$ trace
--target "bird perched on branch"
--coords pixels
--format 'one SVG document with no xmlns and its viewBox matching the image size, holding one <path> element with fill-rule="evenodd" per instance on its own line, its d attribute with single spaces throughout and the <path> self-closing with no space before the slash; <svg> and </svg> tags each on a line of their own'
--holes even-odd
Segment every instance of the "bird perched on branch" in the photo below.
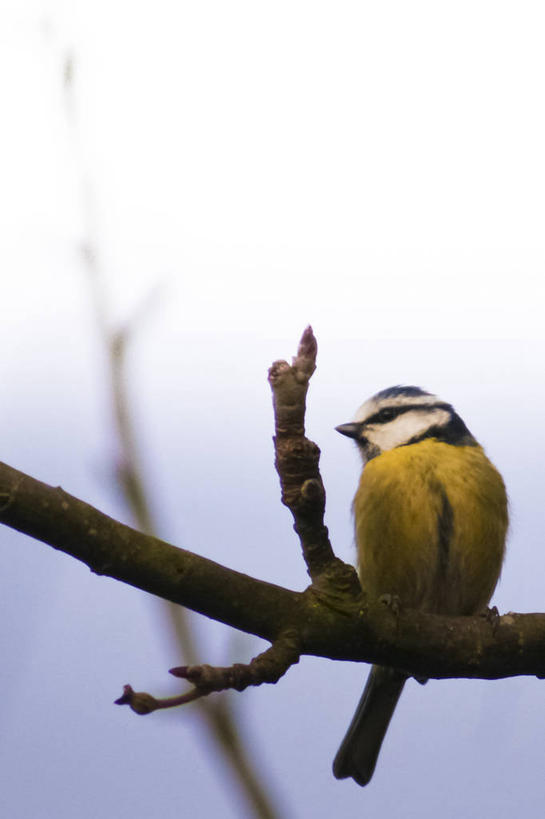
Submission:
<svg viewBox="0 0 545 819">
<path fill-rule="evenodd" d="M 415 386 L 394 386 L 378 393 L 361 406 L 354 421 L 335 428 L 356 441 L 363 460 L 363 469 L 353 505 L 360 580 L 364 591 L 372 600 L 388 594 L 398 598 L 402 606 L 445 615 L 471 615 L 486 609 L 501 572 L 508 523 L 507 500 L 503 479 L 451 405 Z M 373 665 L 353 719 L 333 763 L 333 773 L 339 779 L 351 777 L 362 786 L 370 782 L 386 730 L 408 675 L 399 670 Z"/>
</svg>

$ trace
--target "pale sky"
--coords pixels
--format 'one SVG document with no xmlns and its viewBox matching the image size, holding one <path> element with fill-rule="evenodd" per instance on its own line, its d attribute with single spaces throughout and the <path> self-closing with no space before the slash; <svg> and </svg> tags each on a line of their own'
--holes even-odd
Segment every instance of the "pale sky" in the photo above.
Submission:
<svg viewBox="0 0 545 819">
<path fill-rule="evenodd" d="M 165 539 L 239 570 L 298 590 L 307 577 L 287 511 L 280 505 L 271 444 L 272 416 L 266 371 L 273 359 L 293 356 L 303 327 L 312 322 L 319 344 L 318 367 L 308 396 L 308 433 L 320 446 L 328 500 L 327 520 L 337 555 L 353 560 L 350 506 L 358 475 L 358 455 L 335 431 L 372 392 L 395 383 L 417 383 L 453 403 L 504 475 L 510 496 L 512 521 L 508 556 L 494 601 L 502 611 L 545 611 L 542 502 L 545 225 L 544 11 L 540 3 L 208 2 L 0 2 L 0 84 L 3 118 L 0 153 L 2 460 L 122 518 L 126 514 L 111 485 L 114 448 L 104 363 L 81 246 L 91 242 L 113 319 L 127 321 L 155 288 L 156 296 L 135 337 L 129 363 L 130 388 L 152 494 Z M 156 600 L 102 577 L 49 548 L 4 528 L 0 556 L 3 583 L 1 633 L 3 651 L 0 813 L 15 818 L 246 816 L 191 709 L 141 719 L 112 703 L 125 683 L 159 694 L 178 690 L 166 669 L 180 663 Z M 543 682 L 529 679 L 408 683 L 389 731 L 372 784 L 366 789 L 332 779 L 331 763 L 363 684 L 367 668 L 305 657 L 278 685 L 233 695 L 256 759 L 268 770 L 286 818 L 380 815 L 397 818 L 542 816 Z M 261 648 L 258 642 L 196 617 L 207 662 L 247 661 Z M 69 87 L 62 79 L 68 58 L 75 69 Z"/>
</svg>

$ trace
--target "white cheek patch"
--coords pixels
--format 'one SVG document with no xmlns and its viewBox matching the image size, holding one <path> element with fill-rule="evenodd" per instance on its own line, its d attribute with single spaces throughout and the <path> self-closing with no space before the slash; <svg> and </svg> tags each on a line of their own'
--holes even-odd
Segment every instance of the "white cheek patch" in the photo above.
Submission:
<svg viewBox="0 0 545 819">
<path fill-rule="evenodd" d="M 402 414 L 390 422 L 385 424 L 370 425 L 365 431 L 365 437 L 382 451 L 386 451 L 407 443 L 408 441 L 425 433 L 430 427 L 446 425 L 450 419 L 450 414 L 445 410 L 436 408 L 432 410 L 412 410 Z"/>
</svg>

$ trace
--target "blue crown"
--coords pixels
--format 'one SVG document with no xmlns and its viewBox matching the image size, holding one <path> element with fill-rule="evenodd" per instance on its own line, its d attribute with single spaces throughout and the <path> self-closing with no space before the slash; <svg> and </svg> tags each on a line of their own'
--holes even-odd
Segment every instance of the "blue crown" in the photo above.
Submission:
<svg viewBox="0 0 545 819">
<path fill-rule="evenodd" d="M 427 396 L 432 394 L 416 386 L 409 386 L 397 385 L 382 390 L 372 397 L 375 399 L 394 398 L 402 395 L 408 397 Z"/>
</svg>

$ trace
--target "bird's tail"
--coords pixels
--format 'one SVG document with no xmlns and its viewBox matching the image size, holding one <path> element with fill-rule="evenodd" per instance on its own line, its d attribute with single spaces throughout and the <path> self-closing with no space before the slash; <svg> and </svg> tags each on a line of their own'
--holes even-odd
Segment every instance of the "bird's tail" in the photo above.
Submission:
<svg viewBox="0 0 545 819">
<path fill-rule="evenodd" d="M 394 669 L 380 666 L 373 666 L 350 726 L 333 762 L 333 772 L 335 777 L 339 779 L 351 777 L 361 786 L 366 785 L 372 777 L 383 740 L 407 677 Z"/>
</svg>

